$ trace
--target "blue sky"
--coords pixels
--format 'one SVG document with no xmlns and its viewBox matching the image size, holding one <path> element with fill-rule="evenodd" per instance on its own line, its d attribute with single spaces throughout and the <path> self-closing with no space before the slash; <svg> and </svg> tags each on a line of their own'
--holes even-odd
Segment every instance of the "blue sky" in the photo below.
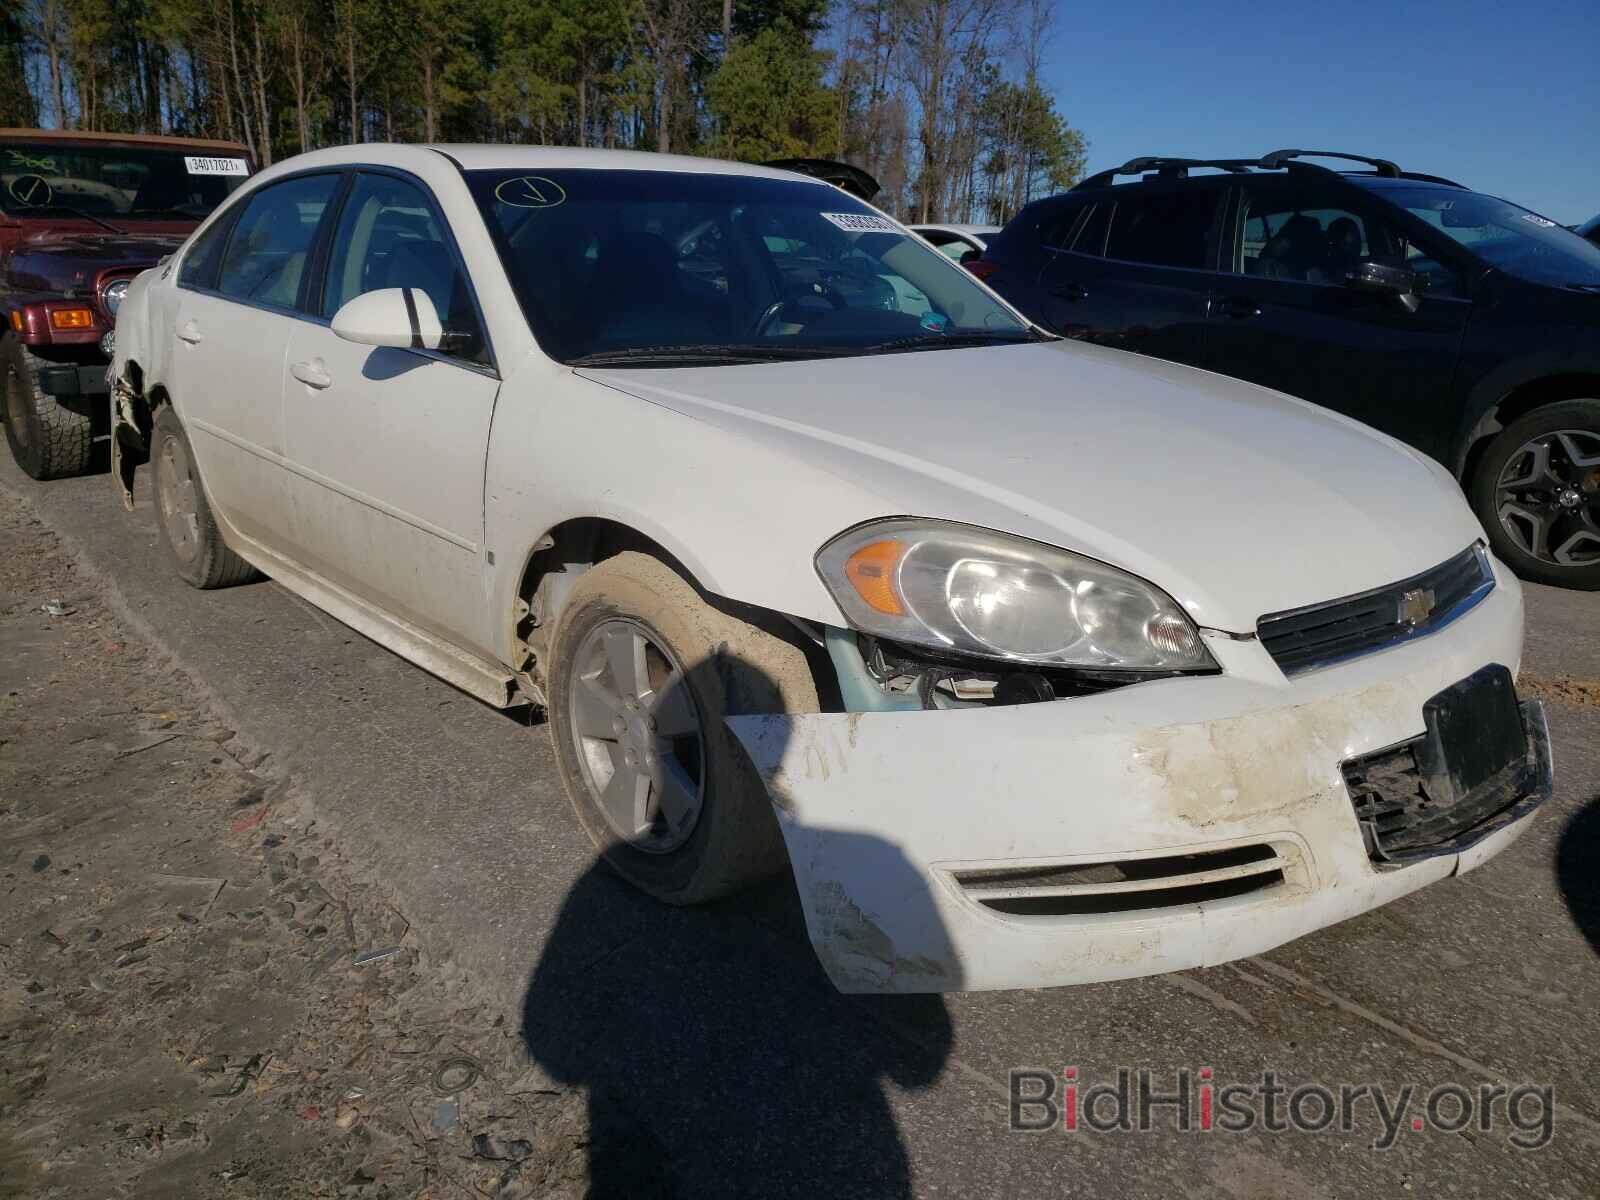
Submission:
<svg viewBox="0 0 1600 1200">
<path fill-rule="evenodd" d="M 1089 169 L 1098 170 L 1147 153 L 1199 157 L 1252 156 L 1286 146 L 1340 150 L 1392 158 L 1404 168 L 1447 176 L 1476 189 L 1498 194 L 1569 225 L 1600 212 L 1600 3 L 1548 0 L 1537 3 L 1413 3 L 1406 0 L 1175 3 L 1170 0 L 1118 0 L 1095 6 L 1060 1 L 1043 73 L 1065 117 L 1090 137 Z"/>
</svg>

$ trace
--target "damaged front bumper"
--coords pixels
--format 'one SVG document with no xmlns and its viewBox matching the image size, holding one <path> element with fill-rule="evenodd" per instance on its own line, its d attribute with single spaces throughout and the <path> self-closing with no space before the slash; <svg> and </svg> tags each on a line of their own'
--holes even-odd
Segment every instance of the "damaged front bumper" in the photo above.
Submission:
<svg viewBox="0 0 1600 1200">
<path fill-rule="evenodd" d="M 1502 568 L 1499 586 L 1463 618 L 1427 637 L 1286 681 L 1258 642 L 1207 638 L 1224 674 L 1160 680 L 1051 703 L 952 711 L 859 712 L 735 717 L 728 720 L 766 783 L 788 846 L 812 942 L 833 983 L 846 992 L 917 992 L 1031 987 L 1110 980 L 1211 965 L 1260 952 L 1476 866 L 1516 839 L 1551 786 L 1548 743 L 1538 702 L 1521 705 L 1529 753 L 1522 793 L 1423 854 L 1389 862 L 1372 850 L 1372 805 L 1358 814 L 1347 767 L 1422 738 L 1426 702 L 1490 664 L 1520 665 L 1523 614 L 1520 589 Z"/>
</svg>

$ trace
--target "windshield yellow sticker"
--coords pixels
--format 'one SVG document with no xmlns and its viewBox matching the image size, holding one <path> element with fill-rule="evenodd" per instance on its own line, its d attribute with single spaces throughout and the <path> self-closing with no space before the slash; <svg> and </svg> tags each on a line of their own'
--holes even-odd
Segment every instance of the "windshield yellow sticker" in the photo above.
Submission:
<svg viewBox="0 0 1600 1200">
<path fill-rule="evenodd" d="M 226 157 L 185 156 L 185 163 L 188 174 L 196 175 L 248 176 L 248 166 L 245 159 Z"/>
<path fill-rule="evenodd" d="M 821 216 L 841 229 L 854 233 L 883 232 L 898 233 L 903 232 L 902 227 L 891 219 L 873 214 L 843 213 L 822 212 Z"/>
<path fill-rule="evenodd" d="M 40 157 L 15 149 L 7 149 L 7 165 L 29 168 L 44 171 L 56 171 L 54 159 L 48 156 Z"/>
<path fill-rule="evenodd" d="M 564 202 L 566 194 L 559 184 L 545 177 L 533 176 L 524 176 L 506 180 L 496 187 L 495 196 L 502 204 L 523 208 L 547 208 L 556 206 Z"/>
</svg>

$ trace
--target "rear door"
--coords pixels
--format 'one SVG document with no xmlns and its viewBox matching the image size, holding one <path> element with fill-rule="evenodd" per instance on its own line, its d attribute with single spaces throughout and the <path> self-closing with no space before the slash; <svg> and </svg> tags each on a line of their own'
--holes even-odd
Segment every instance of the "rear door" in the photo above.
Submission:
<svg viewBox="0 0 1600 1200">
<path fill-rule="evenodd" d="M 1071 227 L 1057 230 L 1061 243 L 1046 250 L 1048 260 L 1039 281 L 1048 306 L 1048 323 L 1059 332 L 1110 346 L 1197 365 L 1205 365 L 1209 302 L 1213 293 L 1225 190 L 1220 181 L 1199 180 L 1169 185 L 1138 185 L 1105 191 Z"/>
<path fill-rule="evenodd" d="M 443 216 L 423 183 L 403 173 L 364 169 L 356 176 L 337 216 L 320 293 L 309 301 L 315 320 L 299 323 L 289 335 L 283 404 L 293 537 L 301 559 L 325 579 L 389 612 L 460 645 L 492 653 L 486 622 L 483 552 L 483 483 L 489 428 L 499 386 L 472 288 Z M 446 330 L 460 335 L 450 352 L 374 347 L 343 341 L 328 324 L 342 305 L 369 290 L 412 287 L 429 297 Z"/>
<path fill-rule="evenodd" d="M 1449 385 L 1471 308 L 1460 279 L 1446 263 L 1455 258 L 1449 250 L 1419 244 L 1381 205 L 1337 178 L 1251 178 L 1240 183 L 1229 227 L 1226 267 L 1212 312 L 1211 352 L 1215 370 L 1272 387 L 1343 412 L 1432 452 L 1440 434 L 1455 428 L 1442 414 L 1450 402 Z M 1344 284 L 1345 271 L 1365 257 L 1399 265 L 1427 262 L 1414 311 L 1397 296 L 1358 291 Z"/>
<path fill-rule="evenodd" d="M 246 200 L 236 218 L 213 229 L 187 253 L 179 269 L 179 301 L 171 366 L 171 391 L 197 459 L 210 501 L 228 523 L 246 537 L 279 548 L 287 533 L 281 460 L 285 449 L 281 397 L 284 362 L 291 333 L 302 321 L 297 306 L 308 275 L 307 264 L 321 221 L 341 179 L 336 172 L 294 177 L 262 188 Z"/>
</svg>

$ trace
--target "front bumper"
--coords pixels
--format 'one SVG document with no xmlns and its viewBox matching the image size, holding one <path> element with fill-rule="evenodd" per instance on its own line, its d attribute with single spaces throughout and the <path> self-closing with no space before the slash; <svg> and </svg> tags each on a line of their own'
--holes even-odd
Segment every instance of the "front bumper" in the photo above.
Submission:
<svg viewBox="0 0 1600 1200">
<path fill-rule="evenodd" d="M 1258 953 L 1478 865 L 1520 836 L 1549 785 L 1548 743 L 1540 759 L 1541 787 L 1448 850 L 1404 865 L 1378 864 L 1369 856 L 1340 764 L 1422 735 L 1424 701 L 1487 664 L 1520 665 L 1523 617 L 1520 587 L 1501 567 L 1496 588 L 1471 612 L 1426 638 L 1287 680 L 1257 642 L 1207 637 L 1224 674 L 1153 681 L 1093 696 L 1032 705 L 965 710 L 746 716 L 728 719 L 767 786 L 788 846 L 812 942 L 834 984 L 851 993 L 998 989 L 1094 982 L 1210 965 Z M 996 880 L 1097 878 L 1080 867 L 1130 864 L 1136 883 L 1073 885 L 1073 905 L 1012 903 Z M 1542 729 L 1542 712 L 1535 703 L 1522 709 L 1535 744 Z M 1166 887 L 1159 875 L 1179 869 L 1184 887 Z"/>
</svg>

